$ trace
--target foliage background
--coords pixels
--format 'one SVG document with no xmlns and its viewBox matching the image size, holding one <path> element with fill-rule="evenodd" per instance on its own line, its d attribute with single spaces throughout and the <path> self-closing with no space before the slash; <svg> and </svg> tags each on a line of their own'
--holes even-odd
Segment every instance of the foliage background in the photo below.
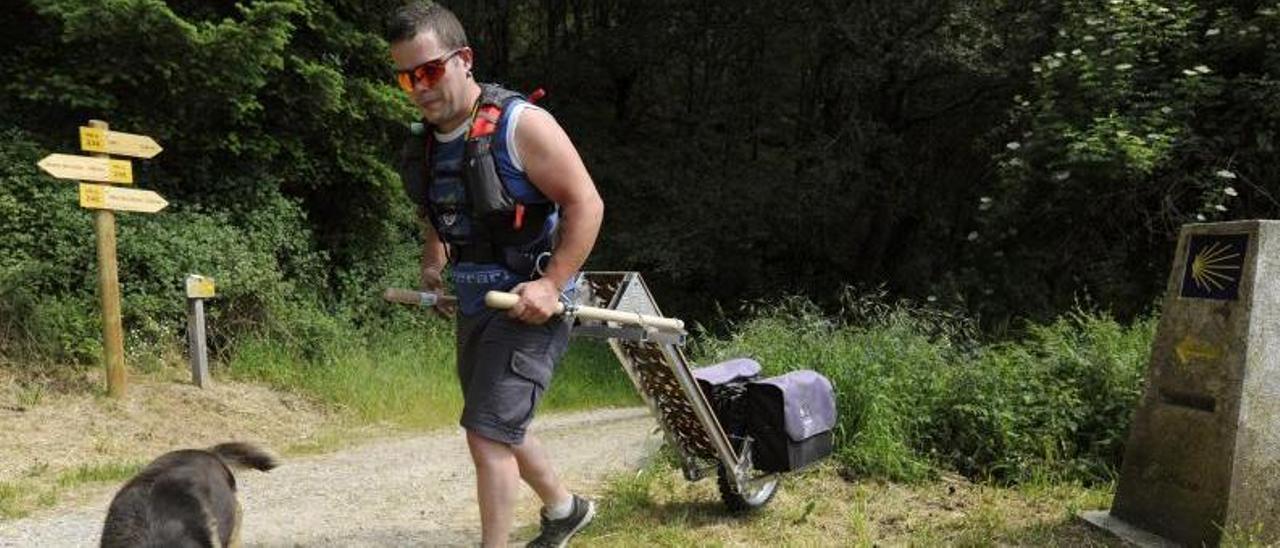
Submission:
<svg viewBox="0 0 1280 548">
<path fill-rule="evenodd" d="M 1161 286 L 1178 226 L 1186 222 L 1274 216 L 1280 208 L 1274 162 L 1277 8 L 1268 2 L 1019 0 L 785 3 L 754 0 L 725 4 L 686 1 L 485 0 L 447 3 L 464 19 L 478 52 L 478 76 L 524 90 L 546 87 L 547 103 L 579 144 L 610 209 L 592 267 L 646 271 L 674 313 L 705 319 L 719 306 L 767 295 L 798 294 L 833 307 L 842 285 L 884 286 L 893 294 L 958 304 L 998 331 L 1018 318 L 1047 320 L 1084 298 L 1127 318 L 1149 309 Z M 280 318 L 287 302 L 369 315 L 376 287 L 410 279 L 417 230 L 389 160 L 413 110 L 391 84 L 381 23 L 396 1 L 285 0 L 244 2 L 24 0 L 0 15 L 0 103 L 4 185 L 0 189 L 0 278 L 10 319 L 35 307 L 85 308 L 93 280 L 87 215 L 70 205 L 74 188 L 37 173 L 31 163 L 48 152 L 75 150 L 76 127 L 92 117 L 157 138 L 167 149 L 155 160 L 135 162 L 141 186 L 158 191 L 174 205 L 160 216 L 122 216 L 121 253 L 131 330 L 176 318 L 181 303 L 169 297 L 185 272 L 198 270 L 219 277 L 230 323 Z"/>
</svg>

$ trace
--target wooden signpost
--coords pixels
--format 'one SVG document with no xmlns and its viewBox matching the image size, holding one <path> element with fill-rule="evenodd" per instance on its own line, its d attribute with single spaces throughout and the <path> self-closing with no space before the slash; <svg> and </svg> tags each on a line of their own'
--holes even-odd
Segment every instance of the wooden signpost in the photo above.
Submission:
<svg viewBox="0 0 1280 548">
<path fill-rule="evenodd" d="M 81 182 L 79 191 L 80 206 L 93 211 L 99 271 L 99 282 L 103 327 L 103 348 L 109 396 L 123 398 L 126 386 L 117 257 L 115 220 L 113 210 L 132 211 L 153 213 L 165 207 L 168 203 L 154 192 L 91 184 Z M 107 122 L 91 120 L 88 127 L 80 127 L 81 148 L 94 154 L 90 156 L 52 154 L 37 162 L 40 168 L 56 178 L 130 185 L 133 181 L 131 161 L 110 158 L 110 153 L 149 159 L 161 151 L 161 147 L 150 137 L 109 131 Z"/>
</svg>

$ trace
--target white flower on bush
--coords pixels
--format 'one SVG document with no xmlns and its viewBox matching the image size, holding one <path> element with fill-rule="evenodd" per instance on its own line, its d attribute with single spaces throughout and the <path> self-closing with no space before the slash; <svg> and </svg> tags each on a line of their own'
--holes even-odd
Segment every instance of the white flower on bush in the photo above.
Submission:
<svg viewBox="0 0 1280 548">
<path fill-rule="evenodd" d="M 1078 49 L 1074 49 L 1071 51 L 1071 55 L 1076 56 L 1080 56 L 1083 52 L 1082 50 L 1077 48 Z"/>
<path fill-rule="evenodd" d="M 1237 177 L 1235 173 L 1229 170 L 1225 169 L 1220 169 L 1215 172 L 1215 175 L 1220 178 L 1227 179 L 1236 179 Z"/>
<path fill-rule="evenodd" d="M 1174 111 L 1171 107 L 1167 106 L 1164 106 L 1160 108 L 1161 113 L 1166 114 L 1166 115 L 1170 114 Z"/>
<path fill-rule="evenodd" d="M 967 236 L 967 240 L 973 242 L 971 241 L 976 241 L 979 237 L 979 235 L 977 231 L 971 231 Z"/>
<path fill-rule="evenodd" d="M 1214 209 L 1220 212 L 1226 212 L 1227 208 L 1223 205 L 1219 204 L 1214 206 Z"/>
<path fill-rule="evenodd" d="M 1119 71 L 1126 71 L 1132 69 L 1134 65 L 1127 63 L 1120 64 L 1116 64 L 1114 68 Z"/>
<path fill-rule="evenodd" d="M 1223 189 L 1224 193 L 1229 196 L 1234 197 L 1238 196 L 1238 192 L 1233 187 L 1229 186 Z"/>
<path fill-rule="evenodd" d="M 1210 28 L 1205 32 L 1205 36 L 1215 36 L 1221 33 L 1220 29 L 1216 28 Z"/>
<path fill-rule="evenodd" d="M 1203 222 L 1206 221 L 1206 217 L 1202 214 L 1197 214 L 1195 217 L 1197 221 Z"/>
<path fill-rule="evenodd" d="M 1053 174 L 1053 179 L 1060 182 L 1066 180 L 1071 177 L 1071 172 L 1068 170 L 1061 170 L 1063 171 L 1058 171 Z"/>
<path fill-rule="evenodd" d="M 1011 141 L 1006 144 L 1007 148 L 1012 151 L 1015 151 L 1021 148 L 1021 144 L 1016 141 Z"/>
<path fill-rule="evenodd" d="M 1201 74 L 1208 74 L 1212 72 L 1210 68 L 1205 65 L 1201 64 L 1194 67 L 1193 70 Z"/>
<path fill-rule="evenodd" d="M 1181 72 L 1186 76 L 1191 77 L 1195 77 L 1200 75 L 1199 73 L 1193 70 L 1187 69 L 1185 69 Z"/>
</svg>

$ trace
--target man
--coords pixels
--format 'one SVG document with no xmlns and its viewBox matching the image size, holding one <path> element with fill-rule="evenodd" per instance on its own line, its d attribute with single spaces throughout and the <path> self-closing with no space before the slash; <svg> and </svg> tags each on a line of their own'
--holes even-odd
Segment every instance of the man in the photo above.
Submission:
<svg viewBox="0 0 1280 548">
<path fill-rule="evenodd" d="M 471 72 L 474 56 L 459 20 L 444 7 L 428 2 L 414 2 L 398 10 L 391 19 L 387 36 L 399 83 L 419 108 L 425 121 L 425 131 L 407 145 L 400 170 L 407 190 L 427 222 L 421 278 L 424 290 L 442 291 L 442 267 L 448 262 L 458 298 L 457 367 L 465 399 L 461 420 L 475 468 L 484 546 L 505 546 L 510 532 L 520 478 L 530 485 L 543 502 L 541 534 L 529 546 L 562 546 L 594 516 L 594 503 L 570 492 L 561 483 L 538 439 L 525 432 L 556 363 L 567 346 L 569 326 L 551 315 L 593 247 L 603 215 L 603 204 L 572 142 L 550 114 L 509 91 L 475 81 Z M 487 290 L 506 290 L 519 294 L 519 302 L 504 315 L 485 308 L 482 297 Z"/>
</svg>

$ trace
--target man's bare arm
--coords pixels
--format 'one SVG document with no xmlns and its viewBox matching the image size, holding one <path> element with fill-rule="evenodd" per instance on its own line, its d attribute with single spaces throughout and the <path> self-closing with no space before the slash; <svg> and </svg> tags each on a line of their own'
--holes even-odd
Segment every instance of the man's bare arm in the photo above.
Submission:
<svg viewBox="0 0 1280 548">
<path fill-rule="evenodd" d="M 528 109 L 523 112 L 516 130 L 515 139 L 526 174 L 532 184 L 551 200 L 559 204 L 562 216 L 558 243 L 542 278 L 550 286 L 538 288 L 532 295 L 523 295 L 522 302 L 511 312 L 514 316 L 536 324 L 546 320 L 557 302 L 560 290 L 582 266 L 593 248 L 602 221 L 604 205 L 576 149 L 564 131 L 549 113 L 538 109 Z M 526 312 L 522 305 L 536 304 L 536 311 Z"/>
<path fill-rule="evenodd" d="M 424 241 L 420 263 L 420 278 L 419 282 L 420 290 L 442 293 L 446 290 L 442 275 L 443 269 L 447 262 L 447 253 L 445 245 L 439 238 L 430 222 L 426 220 L 425 215 L 419 215 L 424 225 L 423 236 Z M 437 305 L 436 310 L 447 316 L 453 313 L 453 305 Z"/>
</svg>

